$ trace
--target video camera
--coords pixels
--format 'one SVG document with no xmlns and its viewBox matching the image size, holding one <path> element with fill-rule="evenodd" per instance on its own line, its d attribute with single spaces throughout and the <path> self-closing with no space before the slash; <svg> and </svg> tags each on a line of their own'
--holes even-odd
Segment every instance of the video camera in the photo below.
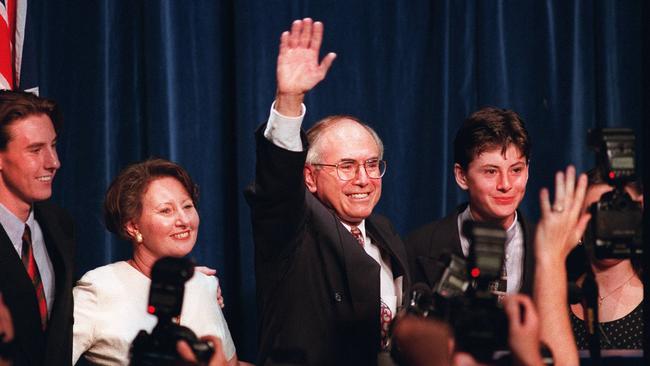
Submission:
<svg viewBox="0 0 650 366">
<path fill-rule="evenodd" d="M 187 365 L 185 361 L 181 360 L 176 350 L 176 342 L 183 339 L 189 344 L 198 360 L 207 363 L 214 351 L 214 347 L 211 343 L 198 340 L 193 331 L 188 328 L 175 323 L 174 318 L 180 316 L 184 297 L 185 283 L 194 275 L 194 265 L 189 259 L 166 257 L 157 261 L 152 268 L 148 312 L 158 317 L 158 323 L 149 335 L 144 329 L 138 333 L 131 346 L 131 365 L 137 366 L 170 365 Z"/>
<path fill-rule="evenodd" d="M 602 181 L 614 186 L 613 190 L 602 195 L 601 199 L 590 207 L 592 217 L 589 228 L 585 233 L 584 242 L 586 246 L 598 259 L 611 258 L 628 258 L 642 255 L 642 209 L 640 204 L 632 200 L 625 190 L 625 185 L 634 181 L 636 177 L 635 148 L 635 137 L 632 129 L 615 128 L 589 129 L 588 136 L 588 144 L 596 153 L 596 169 Z"/>
<path fill-rule="evenodd" d="M 508 319 L 499 302 L 499 296 L 494 294 L 497 289 L 505 293 L 505 289 L 497 287 L 505 285 L 501 276 L 506 234 L 502 228 L 490 224 L 467 221 L 463 227 L 463 232 L 470 241 L 470 252 L 467 260 L 456 255 L 450 254 L 443 255 L 439 260 L 443 268 L 441 278 L 432 289 L 423 284 L 416 284 L 412 287 L 410 302 L 404 309 L 404 313 L 422 317 L 431 317 L 443 320 L 451 325 L 458 348 L 473 355 L 480 362 L 492 361 L 495 350 L 507 350 Z"/>
</svg>

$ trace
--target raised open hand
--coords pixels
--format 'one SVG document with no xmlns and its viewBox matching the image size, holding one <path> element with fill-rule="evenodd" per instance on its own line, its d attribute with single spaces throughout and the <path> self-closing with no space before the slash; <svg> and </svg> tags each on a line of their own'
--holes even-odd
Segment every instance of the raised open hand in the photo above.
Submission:
<svg viewBox="0 0 650 366">
<path fill-rule="evenodd" d="M 327 72 L 336 56 L 334 53 L 328 53 L 319 64 L 319 52 L 323 36 L 323 24 L 319 22 L 314 22 L 309 17 L 302 20 L 295 20 L 292 24 L 291 30 L 283 32 L 281 36 L 276 72 L 278 93 L 291 94 L 303 94 L 310 90 L 319 82 L 324 79 Z"/>
<path fill-rule="evenodd" d="M 540 193 L 541 218 L 536 231 L 535 247 L 538 258 L 552 256 L 563 263 L 564 259 L 577 243 L 575 235 L 581 235 L 584 231 L 591 215 L 582 211 L 583 203 L 587 186 L 587 176 L 581 173 L 576 186 L 575 171 L 574 166 L 568 166 L 565 172 L 556 172 L 555 183 L 555 200 L 551 206 L 548 189 L 543 188 Z"/>
</svg>

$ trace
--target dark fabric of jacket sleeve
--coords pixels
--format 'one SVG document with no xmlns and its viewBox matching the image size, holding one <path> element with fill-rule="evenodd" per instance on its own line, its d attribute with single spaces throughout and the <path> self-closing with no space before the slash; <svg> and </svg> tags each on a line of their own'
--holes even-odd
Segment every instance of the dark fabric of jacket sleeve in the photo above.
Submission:
<svg viewBox="0 0 650 366">
<path fill-rule="evenodd" d="M 457 207 L 453 213 L 440 220 L 429 223 L 409 234 L 405 242 L 407 249 L 412 277 L 412 283 L 422 282 L 432 287 L 436 285 L 441 276 L 446 264 L 441 259 L 450 254 L 464 257 L 461 246 L 457 220 L 460 213 L 466 209 L 467 203 Z M 522 213 L 518 211 L 518 217 L 523 229 L 524 241 L 524 251 L 521 293 L 532 295 L 534 276 L 534 226 L 524 218 Z"/>
<path fill-rule="evenodd" d="M 256 245 L 256 260 L 267 261 L 288 255 L 299 242 L 276 240 L 278 238 L 296 238 L 296 233 L 305 222 L 305 188 L 303 176 L 303 168 L 306 157 L 307 146 L 305 145 L 302 152 L 289 151 L 275 145 L 264 137 L 263 133 L 266 125 L 258 127 L 255 135 L 257 148 L 256 155 L 255 181 L 245 190 L 245 196 L 251 208 L 254 225 L 254 237 Z"/>
</svg>

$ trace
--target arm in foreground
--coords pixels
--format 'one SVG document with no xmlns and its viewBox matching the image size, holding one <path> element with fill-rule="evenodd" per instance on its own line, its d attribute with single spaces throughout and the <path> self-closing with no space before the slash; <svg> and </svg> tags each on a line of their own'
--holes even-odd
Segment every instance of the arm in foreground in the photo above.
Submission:
<svg viewBox="0 0 650 366">
<path fill-rule="evenodd" d="M 522 366 L 537 366 L 544 365 L 540 351 L 539 322 L 538 316 L 532 301 L 528 296 L 519 294 L 515 294 L 504 297 L 504 309 L 508 317 L 508 344 L 512 353 L 513 365 Z"/>
<path fill-rule="evenodd" d="M 541 218 L 535 233 L 535 279 L 533 295 L 539 314 L 541 340 L 549 346 L 553 354 L 555 365 L 578 365 L 579 361 L 577 349 L 570 322 L 567 294 L 567 277 L 565 265 L 565 261 L 568 254 L 575 245 L 575 232 L 584 233 L 590 215 L 581 212 L 587 186 L 587 178 L 584 174 L 580 175 L 577 185 L 575 167 L 569 166 L 565 172 L 557 172 L 555 179 L 555 201 L 551 207 L 548 189 L 543 188 L 540 193 Z"/>
</svg>

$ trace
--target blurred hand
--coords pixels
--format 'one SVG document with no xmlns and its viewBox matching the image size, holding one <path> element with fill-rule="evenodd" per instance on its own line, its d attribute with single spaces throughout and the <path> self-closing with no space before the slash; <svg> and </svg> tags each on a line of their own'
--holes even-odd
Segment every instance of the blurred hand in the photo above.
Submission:
<svg viewBox="0 0 650 366">
<path fill-rule="evenodd" d="M 219 305 L 222 309 L 225 307 L 224 298 L 223 298 L 221 290 L 220 285 L 218 285 L 217 292 L 217 301 Z"/>
<path fill-rule="evenodd" d="M 211 276 L 216 275 L 217 271 L 216 269 L 213 269 L 206 266 L 195 266 L 194 268 L 195 270 L 208 276 Z"/>
<path fill-rule="evenodd" d="M 2 298 L 2 296 L 0 293 L 0 350 L 2 346 L 12 342 L 14 338 L 14 330 L 11 315 Z M 5 366 L 12 365 L 10 361 L 3 358 L 0 352 L 0 366 Z"/>
<path fill-rule="evenodd" d="M 414 366 L 445 366 L 450 364 L 450 354 L 453 346 L 448 325 L 440 321 L 432 319 L 428 319 L 412 316 L 405 316 L 397 321 L 393 330 L 393 347 L 398 347 L 403 360 L 407 365 Z"/>
<path fill-rule="evenodd" d="M 216 276 L 217 271 L 214 269 L 204 266 L 196 266 L 194 271 L 197 271 L 209 276 Z M 220 307 L 223 308 L 225 307 L 224 299 L 222 295 L 221 289 L 219 283 L 217 290 L 217 301 Z"/>
<path fill-rule="evenodd" d="M 205 336 L 200 338 L 202 340 L 211 342 L 214 346 L 214 353 L 207 365 L 210 366 L 227 366 L 228 364 L 223 351 L 223 347 L 220 339 L 215 336 Z M 186 361 L 191 362 L 198 364 L 198 362 L 190 346 L 184 341 L 177 341 L 177 351 L 181 358 Z"/>
<path fill-rule="evenodd" d="M 539 326 L 539 319 L 531 299 L 527 295 L 515 294 L 506 296 L 503 301 L 504 309 L 508 317 L 509 323 L 508 343 L 513 357 L 513 364 L 521 366 L 543 365 L 540 349 Z"/>
<path fill-rule="evenodd" d="M 453 354 L 452 361 L 452 365 L 455 366 L 487 366 L 487 365 L 483 363 L 479 363 L 471 354 L 464 352 L 456 352 Z"/>
</svg>

